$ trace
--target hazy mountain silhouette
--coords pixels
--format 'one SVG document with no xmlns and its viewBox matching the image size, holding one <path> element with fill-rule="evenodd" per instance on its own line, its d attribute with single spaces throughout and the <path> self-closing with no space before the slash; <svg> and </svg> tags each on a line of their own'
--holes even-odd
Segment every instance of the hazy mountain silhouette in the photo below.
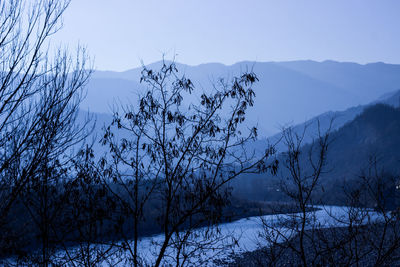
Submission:
<svg viewBox="0 0 400 267">
<path fill-rule="evenodd" d="M 400 65 L 387 64 L 379 62 L 377 63 L 371 63 L 363 65 L 349 62 L 337 62 L 328 60 L 323 62 L 307 61 L 303 61 L 281 62 L 276 64 L 297 71 L 319 80 L 322 80 L 343 89 L 351 89 L 351 92 L 359 97 L 362 102 L 366 103 L 372 101 L 384 93 L 387 89 L 392 88 L 392 90 L 400 89 Z"/>
<path fill-rule="evenodd" d="M 211 63 L 192 66 L 177 63 L 178 70 L 194 81 L 199 94 L 204 90 L 208 90 L 211 84 L 217 82 L 220 77 L 228 79 L 252 68 L 261 80 L 255 85 L 256 103 L 254 108 L 250 110 L 247 117 L 250 125 L 258 123 L 261 135 L 266 136 L 279 132 L 281 125 L 301 123 L 319 114 L 332 110 L 343 110 L 350 107 L 367 103 L 386 93 L 392 92 L 400 87 L 400 66 L 381 63 L 377 63 L 362 65 L 354 63 L 343 63 L 331 61 L 318 62 L 310 61 L 295 61 L 291 62 L 240 62 L 230 66 L 217 63 Z M 142 68 L 137 68 L 122 72 L 100 71 L 95 72 L 91 81 L 88 86 L 88 96 L 82 105 L 83 109 L 89 109 L 95 112 L 110 113 L 112 104 L 119 99 L 124 105 L 130 101 L 135 104 L 136 94 L 141 92 L 139 82 Z M 150 68 L 157 69 L 162 62 L 157 62 L 146 66 Z M 185 99 L 185 102 L 193 101 L 196 96 L 191 99 Z"/>
<path fill-rule="evenodd" d="M 291 125 L 293 132 L 299 135 L 305 133 L 304 140 L 303 138 L 304 143 L 310 143 L 313 139 L 317 137 L 318 131 L 318 126 L 322 133 L 327 131 L 330 126 L 332 131 L 339 129 L 348 122 L 353 120 L 367 108 L 373 105 L 380 103 L 386 104 L 395 107 L 400 107 L 400 90 L 396 90 L 398 91 L 388 93 L 384 95 L 370 103 L 366 105 L 360 105 L 353 107 L 347 109 L 343 111 L 332 111 L 326 112 L 306 121 L 306 122 L 295 125 Z M 277 142 L 281 139 L 282 133 L 278 133 L 270 137 L 265 140 L 261 140 L 258 142 L 268 142 L 272 144 L 276 144 L 276 149 L 279 151 L 285 151 L 285 145 L 281 142 Z M 259 145 L 254 146 L 259 148 Z M 307 129 L 304 131 L 305 127 Z"/>
<path fill-rule="evenodd" d="M 399 66 L 380 63 L 363 65 L 350 63 L 299 61 L 295 62 L 271 63 L 259 63 L 243 62 L 230 66 L 214 63 L 192 66 L 178 64 L 179 71 L 194 80 L 199 91 L 207 90 L 207 85 L 221 77 L 229 78 L 247 68 L 253 68 L 260 80 L 256 88 L 257 93 L 255 110 L 249 113 L 250 121 L 259 123 L 265 134 L 278 130 L 280 125 L 288 125 L 287 122 L 304 122 L 293 125 L 294 132 L 301 133 L 307 124 L 305 143 L 311 142 L 318 128 L 317 120 L 320 121 L 321 132 L 326 130 L 332 118 L 335 118 L 332 130 L 335 141 L 329 152 L 329 166 L 333 171 L 324 177 L 326 190 L 333 190 L 346 180 L 357 176 L 361 169 L 365 168 L 371 155 L 375 155 L 385 164 L 381 166 L 393 172 L 400 161 L 400 126 L 399 109 L 377 104 L 381 102 L 398 108 L 400 103 L 400 90 L 396 75 L 397 70 L 400 74 Z M 109 125 L 112 120 L 111 111 L 113 103 L 135 103 L 137 95 L 143 85 L 138 83 L 141 68 L 120 73 L 112 72 L 96 72 L 88 87 L 88 96 L 82 108 L 89 107 L 91 111 L 100 111 L 104 113 L 94 113 L 97 120 L 93 135 L 99 138 L 102 134 L 104 125 Z M 254 175 L 250 177 L 243 177 L 235 181 L 234 187 L 240 188 L 239 197 L 249 197 L 255 199 L 262 199 L 266 197 L 279 198 L 280 193 L 276 191 L 276 179 L 262 175 Z M 282 135 L 278 133 L 266 139 L 262 138 L 248 146 L 249 150 L 256 149 L 261 153 L 268 143 L 274 143 Z M 95 149 L 98 155 L 102 155 L 106 148 L 95 142 Z M 157 69 L 161 63 L 157 62 L 147 67 Z M 284 151 L 284 144 L 277 144 L 278 151 Z M 368 104 L 360 105 L 365 100 L 373 98 Z M 81 111 L 79 118 L 83 119 L 86 113 Z M 340 79 L 347 79 L 344 83 L 335 80 Z M 308 116 L 313 118 L 309 120 L 302 119 Z M 366 88 L 364 94 L 360 88 Z M 197 96 L 192 96 L 190 102 Z M 339 110 L 347 106 L 346 110 Z M 378 86 L 380 81 L 383 86 Z M 369 81 L 369 85 L 364 82 Z"/>
</svg>

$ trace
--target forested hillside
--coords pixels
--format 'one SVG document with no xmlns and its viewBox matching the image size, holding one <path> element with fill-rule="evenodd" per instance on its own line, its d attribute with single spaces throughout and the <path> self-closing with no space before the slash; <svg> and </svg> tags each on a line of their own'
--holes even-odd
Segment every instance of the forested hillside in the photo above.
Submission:
<svg viewBox="0 0 400 267">
<path fill-rule="evenodd" d="M 331 142 L 328 148 L 326 165 L 324 169 L 326 173 L 321 176 L 320 184 L 323 189 L 321 199 L 331 203 L 339 200 L 337 193 L 342 193 L 343 186 L 347 183 L 354 181 L 371 167 L 377 168 L 378 172 L 394 175 L 399 175 L 400 153 L 400 109 L 384 104 L 375 104 L 367 108 L 353 120 L 345 124 L 344 126 L 330 134 L 330 138 Z M 241 197 L 248 197 L 263 200 L 277 200 L 284 197 L 280 189 L 280 182 L 290 175 L 284 167 L 286 157 L 285 152 L 277 156 L 281 167 L 278 176 L 264 175 L 255 175 L 239 178 L 234 185 L 234 192 Z M 310 172 L 310 163 L 307 155 L 311 145 L 309 144 L 303 147 L 301 151 L 303 155 L 302 163 L 305 172 Z M 376 166 L 370 165 L 376 162 Z"/>
</svg>

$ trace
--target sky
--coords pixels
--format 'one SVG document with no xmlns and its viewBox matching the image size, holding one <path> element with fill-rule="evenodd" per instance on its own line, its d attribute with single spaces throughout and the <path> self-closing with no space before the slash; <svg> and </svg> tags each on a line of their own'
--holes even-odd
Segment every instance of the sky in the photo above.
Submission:
<svg viewBox="0 0 400 267">
<path fill-rule="evenodd" d="M 164 54 L 169 58 L 175 57 L 178 62 L 194 65 L 212 62 L 218 62 L 229 65 L 239 61 L 284 61 L 309 59 L 318 61 L 329 60 L 358 62 L 362 64 L 372 62 L 400 63 L 400 0 L 248 0 L 244 1 L 232 0 L 73 0 L 64 16 L 64 26 L 57 36 L 57 41 L 72 46 L 79 44 L 85 45 L 94 61 L 95 68 L 101 70 L 123 71 L 140 65 L 142 60 L 146 64 L 160 60 Z"/>
</svg>

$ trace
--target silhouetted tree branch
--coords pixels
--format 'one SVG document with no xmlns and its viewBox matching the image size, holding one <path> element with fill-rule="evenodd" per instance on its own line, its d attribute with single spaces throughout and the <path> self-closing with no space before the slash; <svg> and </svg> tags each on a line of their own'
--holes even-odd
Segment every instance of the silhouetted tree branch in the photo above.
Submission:
<svg viewBox="0 0 400 267">
<path fill-rule="evenodd" d="M 20 230 L 22 216 L 17 212 L 27 212 L 26 218 L 32 222 L 26 230 L 38 229 L 40 242 L 41 256 L 36 263 L 45 266 L 50 265 L 51 230 L 63 202 L 59 185 L 66 178 L 70 160 L 68 150 L 85 139 L 85 124 L 79 125 L 75 123 L 80 102 L 84 94 L 83 88 L 92 72 L 85 69 L 88 67 L 85 49 L 79 48 L 76 56 L 70 56 L 66 51 L 58 50 L 53 54 L 50 49 L 50 37 L 59 30 L 62 24 L 61 17 L 70 1 L 44 0 L 30 3 L 18 0 L 7 0 L 0 3 L 0 161 L 0 228 L 3 229 L 0 241 L 3 254 L 8 248 L 9 238 L 19 238 L 26 233 L 17 233 L 17 236 L 8 236 L 5 229 L 15 221 L 15 228 Z M 20 246 L 9 249 L 24 250 Z M 59 201 L 53 201 L 59 197 Z"/>
<path fill-rule="evenodd" d="M 242 134 L 238 127 L 243 124 L 247 108 L 253 105 L 255 95 L 251 86 L 258 80 L 253 72 L 245 73 L 229 82 L 222 80 L 209 92 L 204 92 L 197 96 L 199 100 L 185 100 L 193 99 L 197 92 L 192 81 L 184 75 L 180 77 L 175 64 L 163 61 L 160 69 L 156 71 L 143 67 L 141 82 L 147 85 L 147 89 L 140 98 L 137 106 L 124 107 L 122 115 L 115 111 L 113 123 L 106 130 L 102 142 L 110 148 L 110 157 L 100 160 L 110 190 L 121 202 L 126 213 L 132 217 L 133 243 L 127 237 L 124 243 L 134 265 L 144 264 L 138 248 L 140 226 L 147 219 L 143 210 L 156 209 L 158 214 L 158 222 L 164 237 L 162 241 L 154 243 L 155 253 L 155 260 L 151 265 L 160 266 L 167 257 L 178 266 L 192 264 L 197 261 L 204 250 L 218 247 L 216 239 L 220 238 L 216 224 L 221 221 L 223 207 L 228 204 L 229 188 L 226 184 L 239 175 L 246 173 L 257 173 L 267 170 L 266 160 L 274 151 L 268 148 L 263 156 L 256 157 L 254 152 L 247 149 L 246 144 L 257 136 L 256 128 L 251 128 L 247 136 Z M 209 230 L 209 240 L 194 237 L 197 228 L 206 226 Z"/>
</svg>

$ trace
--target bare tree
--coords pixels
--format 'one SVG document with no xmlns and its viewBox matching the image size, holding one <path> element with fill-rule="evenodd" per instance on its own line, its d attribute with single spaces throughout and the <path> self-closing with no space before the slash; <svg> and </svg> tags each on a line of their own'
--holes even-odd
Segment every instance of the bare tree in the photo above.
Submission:
<svg viewBox="0 0 400 267">
<path fill-rule="evenodd" d="M 303 140 L 307 130 L 306 126 L 302 133 L 294 133 L 290 127 L 283 130 L 283 140 L 288 150 L 280 155 L 280 160 L 283 166 L 281 170 L 280 189 L 283 194 L 294 207 L 296 212 L 281 216 L 279 215 L 270 220 L 262 219 L 264 230 L 261 234 L 262 238 L 267 242 L 268 246 L 263 249 L 265 258 L 258 263 L 262 265 L 274 266 L 286 263 L 297 264 L 304 266 L 312 265 L 310 258 L 310 243 L 314 240 L 315 232 L 318 228 L 316 219 L 311 211 L 315 210 L 318 199 L 316 193 L 322 190 L 320 178 L 327 170 L 327 155 L 328 149 L 331 143 L 330 132 L 330 126 L 324 134 L 318 129 L 318 136 L 309 144 L 304 144 Z M 281 213 L 277 209 L 275 213 Z"/>
<path fill-rule="evenodd" d="M 278 266 L 283 264 L 307 266 L 325 265 L 334 266 L 377 266 L 397 264 L 400 243 L 399 220 L 396 210 L 398 194 L 398 181 L 395 176 L 379 169 L 376 157 L 371 157 L 370 161 L 359 177 L 349 177 L 342 188 L 336 188 L 336 194 L 345 196 L 344 207 L 331 207 L 314 204 L 323 203 L 324 195 L 332 193 L 324 191 L 321 175 L 326 171 L 326 155 L 332 138 L 329 133 L 319 134 L 317 139 L 313 143 L 302 145 L 302 135 L 293 134 L 290 129 L 283 132 L 288 151 L 281 158 L 287 170 L 281 180 L 282 190 L 296 206 L 298 212 L 292 214 L 278 215 L 272 219 L 263 219 L 264 230 L 260 233 L 265 242 L 260 245 L 261 251 L 249 258 L 259 266 Z"/>
<path fill-rule="evenodd" d="M 107 128 L 102 142 L 110 148 L 111 157 L 102 159 L 101 163 L 111 192 L 121 201 L 127 216 L 131 216 L 130 227 L 133 231 L 133 242 L 126 238 L 123 245 L 129 255 L 133 265 L 145 264 L 138 247 L 141 225 L 157 221 L 163 236 L 162 240 L 153 240 L 153 252 L 154 260 L 151 264 L 157 266 L 165 264 L 166 259 L 178 266 L 199 263 L 201 256 L 207 249 L 216 249 L 222 245 L 216 241 L 220 236 L 216 224 L 221 220 L 223 207 L 228 203 L 229 189 L 227 183 L 242 173 L 258 173 L 267 169 L 266 159 L 273 153 L 273 149 L 267 149 L 264 155 L 256 157 L 255 153 L 246 149 L 246 143 L 257 136 L 256 128 L 249 129 L 248 135 L 243 135 L 239 128 L 244 121 L 247 108 L 253 105 L 255 95 L 251 86 L 258 80 L 253 72 L 245 73 L 229 82 L 222 80 L 210 91 L 198 94 L 191 80 L 184 76 L 179 76 L 175 63 L 163 61 L 160 70 L 156 71 L 143 67 L 141 82 L 147 84 L 147 89 L 139 99 L 137 107 L 133 106 L 124 107 L 122 116 L 116 111 L 112 125 Z M 200 227 L 206 227 L 202 234 L 196 230 Z M 198 100 L 189 101 L 185 99 L 196 99 L 196 95 Z"/>
<path fill-rule="evenodd" d="M 379 168 L 379 162 L 376 156 L 371 156 L 366 167 L 350 186 L 344 188 L 350 208 L 349 212 L 348 221 L 346 225 L 349 241 L 345 251 L 341 254 L 343 258 L 352 264 L 358 266 L 367 264 L 371 266 L 379 266 L 397 264 L 394 260 L 398 257 L 400 250 L 400 227 L 398 215 L 396 211 L 397 207 L 398 189 L 395 187 L 399 184 L 396 176 Z"/>
<path fill-rule="evenodd" d="M 21 0 L 7 0 L 0 3 L 0 150 L 0 226 L 3 232 L 0 239 L 2 254 L 21 245 L 10 241 L 26 233 L 8 231 L 10 224 L 17 230 L 24 229 L 21 220 L 26 217 L 31 225 L 25 229 L 30 229 L 35 225 L 39 228 L 41 243 L 41 257 L 37 263 L 46 266 L 50 263 L 49 259 L 51 227 L 57 215 L 58 207 L 63 201 L 54 202 L 60 192 L 57 186 L 65 178 L 69 163 L 68 150 L 85 138 L 84 125 L 78 126 L 75 122 L 80 102 L 84 94 L 83 88 L 87 81 L 91 71 L 87 69 L 87 57 L 84 49 L 79 48 L 76 56 L 70 56 L 67 52 L 60 49 L 53 52 L 49 39 L 62 27 L 62 15 L 69 4 L 68 0 L 64 1 L 48 0 L 35 1 L 30 4 Z M 19 212 L 28 212 L 29 216 L 22 216 Z M 12 249 L 8 244 L 17 245 Z"/>
</svg>

